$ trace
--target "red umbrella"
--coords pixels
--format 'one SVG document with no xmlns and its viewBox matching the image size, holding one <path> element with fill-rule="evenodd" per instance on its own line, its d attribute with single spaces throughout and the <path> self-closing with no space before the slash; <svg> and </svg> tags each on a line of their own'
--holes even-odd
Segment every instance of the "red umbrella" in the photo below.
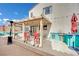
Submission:
<svg viewBox="0 0 79 59">
<path fill-rule="evenodd" d="M 74 12 L 73 15 L 71 19 L 71 32 L 73 33 L 77 32 L 77 21 L 78 19 L 76 15 L 75 14 Z"/>
</svg>

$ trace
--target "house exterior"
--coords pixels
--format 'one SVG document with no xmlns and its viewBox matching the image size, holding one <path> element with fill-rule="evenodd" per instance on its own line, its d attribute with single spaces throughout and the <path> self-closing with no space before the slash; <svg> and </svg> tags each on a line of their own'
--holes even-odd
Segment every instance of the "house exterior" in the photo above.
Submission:
<svg viewBox="0 0 79 59">
<path fill-rule="evenodd" d="M 59 3 L 55 3 L 51 4 L 53 3 L 46 3 L 48 4 L 41 3 L 43 4 L 38 4 L 33 8 L 29 11 L 29 18 L 31 19 L 41 17 L 47 18 L 46 19 L 51 22 L 51 25 L 47 24 L 46 27 L 47 25 L 47 29 L 45 30 L 43 30 L 44 37 L 45 35 L 48 40 L 50 36 L 50 33 L 61 33 L 68 34 L 69 36 L 69 34 L 73 36 L 72 34 L 73 34 L 72 30 L 73 31 L 78 34 L 79 32 L 79 24 L 78 26 L 79 22 L 79 6 L 78 8 L 79 4 L 77 3 L 61 3 L 63 4 Z M 76 20 L 75 22 L 71 20 L 75 17 Z M 78 38 L 77 40 L 79 41 Z M 75 16 L 74 15 L 75 13 Z"/>
<path fill-rule="evenodd" d="M 40 4 L 38 4 L 32 8 L 29 12 L 29 19 L 26 20 L 35 19 L 36 19 L 36 20 L 42 17 L 43 17 L 51 23 L 45 24 L 43 24 L 43 37 L 47 39 L 49 39 L 50 35 L 50 33 L 61 33 L 70 34 L 71 33 L 72 35 L 72 30 L 71 32 L 72 27 L 72 23 L 71 20 L 74 13 L 77 18 L 77 27 L 76 25 L 77 29 L 77 32 L 79 32 L 78 28 L 79 29 L 78 23 L 79 25 L 79 19 L 78 21 L 79 17 L 79 11 L 78 13 L 79 9 L 79 6 L 78 8 L 79 4 L 77 3 L 61 3 L 63 4 L 59 3 L 44 3 L 46 4 L 42 3 Z M 40 25 L 32 25 L 34 26 L 30 26 L 31 35 L 33 35 L 34 32 L 37 31 L 39 32 Z"/>
<path fill-rule="evenodd" d="M 41 17 L 41 15 L 51 22 L 52 23 L 50 28 L 50 32 L 48 33 L 52 32 L 59 33 L 71 33 L 71 19 L 74 12 L 79 20 L 79 6 L 78 8 L 79 4 L 75 3 L 77 4 L 73 3 L 75 4 L 71 3 L 70 4 L 66 3 L 64 4 L 63 2 L 62 4 L 60 3 L 56 4 L 56 3 L 51 4 L 53 3 L 48 3 L 46 4 L 38 4 L 33 8 L 29 11 L 29 18 L 36 18 Z M 79 21 L 78 19 L 77 23 Z M 49 26 L 48 25 L 48 27 L 49 27 Z"/>
<path fill-rule="evenodd" d="M 16 22 L 15 24 L 17 24 L 14 26 L 19 27 L 20 27 L 21 33 L 22 33 L 21 35 L 23 40 L 25 40 L 25 37 L 23 37 L 27 34 L 25 32 L 29 33 L 29 34 L 31 38 L 31 41 L 33 38 L 33 42 L 35 38 L 34 37 L 35 32 L 38 32 L 40 36 L 39 37 L 40 40 L 38 41 L 40 42 L 39 47 L 43 47 L 47 45 L 44 45 L 46 40 L 48 42 L 50 43 L 48 44 L 52 44 L 51 47 L 53 46 L 53 50 L 55 47 L 55 50 L 59 49 L 63 51 L 63 49 L 68 49 L 68 46 L 76 46 L 77 45 L 77 47 L 79 47 L 79 43 L 78 45 L 79 40 L 79 38 L 78 40 L 79 36 L 77 35 L 77 39 L 75 39 L 76 36 L 73 36 L 72 29 L 72 21 L 71 21 L 73 16 L 74 16 L 74 13 L 76 18 L 73 18 L 74 19 L 78 18 L 77 19 L 74 23 L 73 21 L 74 25 L 76 22 L 76 24 L 75 28 L 73 24 L 73 27 L 77 30 L 76 34 L 77 33 L 79 32 L 79 19 L 78 21 L 79 17 L 79 4 L 75 3 L 77 4 L 73 3 L 75 4 L 71 3 L 61 3 L 63 4 L 59 3 L 40 3 L 42 4 L 38 4 L 32 8 L 29 12 L 29 18 L 24 21 L 20 22 Z M 53 41 L 51 40 L 51 36 L 54 40 L 55 38 L 55 41 Z M 49 46 L 47 43 L 48 47 L 44 48 L 46 49 L 50 47 Z M 76 41 L 74 42 L 78 44 L 76 44 L 74 45 L 73 42 Z M 68 35 L 64 37 L 65 34 L 66 34 Z M 56 47 L 57 45 L 59 47 Z M 50 40 L 51 42 L 49 42 Z M 51 43 L 52 41 L 53 43 Z M 56 46 L 54 46 L 55 44 Z M 17 25 L 18 24 L 20 25 Z M 71 36 L 73 37 L 70 37 Z"/>
</svg>

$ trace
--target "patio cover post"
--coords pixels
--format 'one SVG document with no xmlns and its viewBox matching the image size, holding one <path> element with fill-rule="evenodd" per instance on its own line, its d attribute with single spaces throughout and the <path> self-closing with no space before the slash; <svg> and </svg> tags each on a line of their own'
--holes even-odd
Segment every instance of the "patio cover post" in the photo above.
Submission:
<svg viewBox="0 0 79 59">
<path fill-rule="evenodd" d="M 43 22 L 44 21 L 40 20 L 40 43 L 39 47 L 42 47 L 44 45 L 42 44 L 43 38 Z"/>
<path fill-rule="evenodd" d="M 13 28 L 12 26 L 13 32 L 13 39 L 15 39 L 15 26 L 13 22 Z"/>
<path fill-rule="evenodd" d="M 22 40 L 24 40 L 24 35 L 25 29 L 25 25 L 26 24 L 22 23 Z"/>
</svg>

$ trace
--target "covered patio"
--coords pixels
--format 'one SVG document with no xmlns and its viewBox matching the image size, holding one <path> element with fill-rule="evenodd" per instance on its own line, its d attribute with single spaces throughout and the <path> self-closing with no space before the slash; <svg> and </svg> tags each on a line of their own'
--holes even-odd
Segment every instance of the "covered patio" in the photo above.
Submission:
<svg viewBox="0 0 79 59">
<path fill-rule="evenodd" d="M 39 40 L 40 38 L 39 43 L 40 41 L 39 46 L 40 47 L 44 46 L 43 45 L 43 40 L 44 30 L 43 32 L 44 28 L 44 25 L 50 24 L 52 23 L 45 18 L 42 17 L 40 18 L 28 19 L 28 20 L 20 22 L 14 22 L 16 23 L 12 26 L 15 26 L 14 30 L 13 28 L 13 33 L 15 33 L 15 29 L 17 26 L 21 27 L 22 33 L 22 40 L 25 40 L 24 35 L 24 34 L 26 31 L 26 26 L 29 26 L 30 27 L 30 31 L 29 32 L 31 33 L 30 36 L 33 36 L 34 32 L 39 32 Z M 12 36 L 15 37 L 15 35 Z"/>
</svg>

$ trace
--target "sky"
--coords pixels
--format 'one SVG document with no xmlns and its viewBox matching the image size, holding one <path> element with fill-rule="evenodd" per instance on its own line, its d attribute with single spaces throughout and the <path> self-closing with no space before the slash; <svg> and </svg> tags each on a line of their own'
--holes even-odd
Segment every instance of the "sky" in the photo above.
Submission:
<svg viewBox="0 0 79 59">
<path fill-rule="evenodd" d="M 5 24 L 7 20 L 21 20 L 28 17 L 29 15 L 29 10 L 30 10 L 38 3 L 0 3 L 0 26 L 5 25 Z"/>
</svg>

